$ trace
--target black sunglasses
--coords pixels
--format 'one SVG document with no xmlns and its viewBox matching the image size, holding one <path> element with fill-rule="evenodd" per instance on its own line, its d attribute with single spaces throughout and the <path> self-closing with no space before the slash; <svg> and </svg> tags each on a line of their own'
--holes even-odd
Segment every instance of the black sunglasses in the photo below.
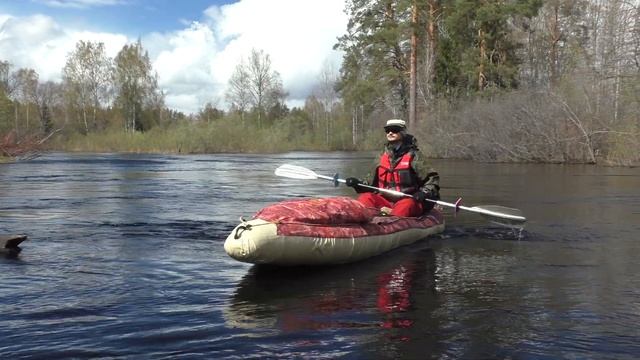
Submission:
<svg viewBox="0 0 640 360">
<path fill-rule="evenodd" d="M 388 127 L 384 127 L 385 133 L 389 133 L 390 132 L 394 133 L 398 133 L 402 131 L 403 129 L 402 127 L 394 126 L 390 126 Z"/>
</svg>

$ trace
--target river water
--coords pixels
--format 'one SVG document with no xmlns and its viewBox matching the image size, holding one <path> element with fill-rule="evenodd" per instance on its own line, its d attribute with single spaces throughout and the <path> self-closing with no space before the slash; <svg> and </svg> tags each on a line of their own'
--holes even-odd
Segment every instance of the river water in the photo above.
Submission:
<svg viewBox="0 0 640 360">
<path fill-rule="evenodd" d="M 272 268 L 240 263 L 226 256 L 222 243 L 242 216 L 249 217 L 267 204 L 295 197 L 352 195 L 352 189 L 332 186 L 329 182 L 275 178 L 273 169 L 284 163 L 300 165 L 331 176 L 338 171 L 342 177 L 366 174 L 372 165 L 374 153 L 291 153 L 275 155 L 199 155 L 189 156 L 55 153 L 24 163 L 0 164 L 0 234 L 21 233 L 29 236 L 18 256 L 0 255 L 0 358 L 197 358 L 498 359 L 553 359 L 562 358 L 635 359 L 640 353 L 640 169 L 584 166 L 482 164 L 459 161 L 432 161 L 441 176 L 443 200 L 452 202 L 461 195 L 466 205 L 502 205 L 521 209 L 529 220 L 523 230 L 490 223 L 474 214 L 446 214 L 447 230 L 442 234 L 365 261 L 349 265 L 314 268 Z"/>
</svg>

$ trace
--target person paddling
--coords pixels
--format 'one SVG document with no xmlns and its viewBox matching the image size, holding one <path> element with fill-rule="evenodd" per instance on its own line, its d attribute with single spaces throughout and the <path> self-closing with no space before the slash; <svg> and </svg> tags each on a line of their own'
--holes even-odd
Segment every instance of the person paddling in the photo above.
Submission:
<svg viewBox="0 0 640 360">
<path fill-rule="evenodd" d="M 389 119 L 384 127 L 387 142 L 373 174 L 371 184 L 354 177 L 346 178 L 346 185 L 353 188 L 360 194 L 357 200 L 369 207 L 374 207 L 393 216 L 410 217 L 416 217 L 428 212 L 433 208 L 434 203 L 425 199 L 439 200 L 439 174 L 432 169 L 425 168 L 420 161 L 420 154 L 415 137 L 407 132 L 405 121 L 400 119 Z M 413 197 L 397 197 L 359 186 L 361 184 L 399 191 L 412 196 Z"/>
</svg>

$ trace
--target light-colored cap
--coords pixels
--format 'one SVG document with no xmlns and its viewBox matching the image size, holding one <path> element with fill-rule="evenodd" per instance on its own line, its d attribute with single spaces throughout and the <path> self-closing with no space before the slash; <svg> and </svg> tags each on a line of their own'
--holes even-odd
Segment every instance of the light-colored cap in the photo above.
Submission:
<svg viewBox="0 0 640 360">
<path fill-rule="evenodd" d="M 396 126 L 403 127 L 401 128 L 406 128 L 406 123 L 404 120 L 398 119 L 391 119 L 387 121 L 385 127 Z"/>
</svg>

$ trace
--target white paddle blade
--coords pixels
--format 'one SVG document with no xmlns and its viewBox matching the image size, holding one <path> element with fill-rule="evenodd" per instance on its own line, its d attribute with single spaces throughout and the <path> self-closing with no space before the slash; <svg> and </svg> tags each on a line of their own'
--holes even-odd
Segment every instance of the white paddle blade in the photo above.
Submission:
<svg viewBox="0 0 640 360">
<path fill-rule="evenodd" d="M 526 218 L 523 216 L 522 212 L 518 209 L 495 205 L 482 205 L 473 207 L 473 209 L 477 209 L 479 214 L 480 213 L 489 217 L 496 218 L 503 220 L 506 220 L 514 222 L 526 222 Z"/>
<path fill-rule="evenodd" d="M 278 167 L 275 171 L 275 175 L 278 176 L 296 179 L 301 179 L 305 180 L 318 179 L 318 175 L 316 173 L 309 169 L 300 166 L 285 164 Z"/>
</svg>

